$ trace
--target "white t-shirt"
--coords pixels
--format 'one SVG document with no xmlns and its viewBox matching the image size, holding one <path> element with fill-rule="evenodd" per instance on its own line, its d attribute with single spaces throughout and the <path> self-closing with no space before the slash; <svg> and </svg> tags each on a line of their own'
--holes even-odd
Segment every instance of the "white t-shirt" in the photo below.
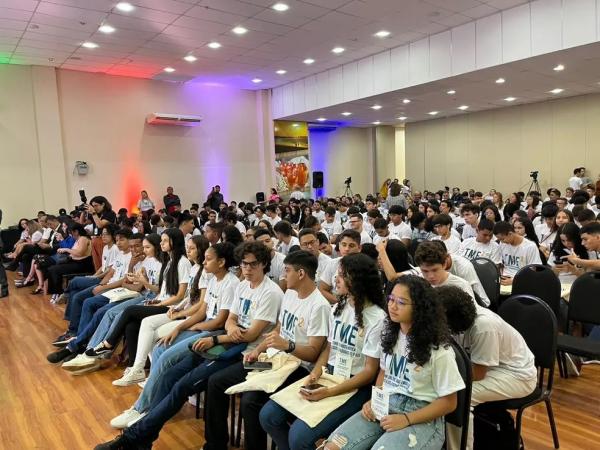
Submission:
<svg viewBox="0 0 600 450">
<path fill-rule="evenodd" d="M 477 233 L 477 230 L 476 226 L 474 227 L 469 224 L 465 223 L 465 224 L 462 230 L 462 239 L 464 240 L 472 237 L 476 237 Z"/>
<path fill-rule="evenodd" d="M 378 347 L 380 340 L 381 332 L 386 314 L 384 310 L 373 304 L 362 310 L 363 327 L 359 329 L 355 316 L 355 308 L 348 302 L 338 317 L 334 315 L 337 306 L 331 308 L 328 340 L 331 345 L 328 364 L 335 367 L 338 354 L 352 358 L 350 375 L 355 375 L 365 367 L 366 361 L 365 356 L 379 358 Z"/>
<path fill-rule="evenodd" d="M 334 221 L 331 223 L 324 221 L 320 224 L 323 230 L 328 236 L 331 239 L 333 236 L 341 234 L 343 230 L 341 225 L 338 221 Z"/>
<path fill-rule="evenodd" d="M 279 242 L 277 250 L 284 255 L 287 255 L 289 252 L 289 248 L 296 245 L 299 246 L 300 244 L 298 238 L 295 236 L 291 236 L 289 243 L 289 244 L 284 243 L 286 242 L 281 241 Z"/>
<path fill-rule="evenodd" d="M 498 243 L 493 240 L 486 244 L 478 242 L 475 237 L 464 240 L 461 244 L 458 254 L 463 257 L 471 261 L 479 257 L 487 258 L 491 260 L 496 264 L 500 264 L 502 260 Z"/>
<path fill-rule="evenodd" d="M 263 218 L 267 220 L 271 223 L 272 226 L 274 226 L 279 222 L 282 220 L 279 216 L 276 215 L 276 216 L 272 218 L 268 216 L 264 216 Z"/>
<path fill-rule="evenodd" d="M 367 232 L 364 228 L 360 234 L 361 236 L 361 245 L 367 243 L 372 243 L 372 239 L 368 232 Z"/>
<path fill-rule="evenodd" d="M 448 252 L 448 253 L 453 254 L 458 254 L 460 248 L 461 242 L 458 238 L 451 234 L 449 238 L 444 240 L 438 235 L 433 236 L 431 239 L 433 241 L 437 240 L 441 240 L 445 245 Z"/>
<path fill-rule="evenodd" d="M 537 374 L 534 357 L 520 333 L 491 310 L 476 305 L 477 314 L 473 325 L 462 335 L 456 339 L 469 355 L 472 363 L 488 367 L 488 371 L 499 371 L 507 373 L 520 380 L 531 380 L 536 378 Z"/>
<path fill-rule="evenodd" d="M 125 253 L 119 251 L 119 253 L 113 262 L 112 266 L 114 272 L 108 283 L 113 283 L 120 280 L 124 278 L 128 271 L 130 261 L 132 256 L 131 252 Z"/>
<path fill-rule="evenodd" d="M 464 389 L 465 386 L 455 361 L 455 355 L 452 348 L 440 346 L 437 350 L 432 348 L 430 360 L 423 366 L 417 367 L 416 363 L 408 361 L 407 337 L 399 331 L 398 340 L 391 355 L 384 353 L 380 343 L 378 347 L 380 358 L 380 366 L 385 372 L 383 383 L 383 389 L 388 392 L 402 394 L 409 397 L 428 402 Z"/>
<path fill-rule="evenodd" d="M 177 266 L 178 278 L 178 283 L 180 284 L 189 283 L 189 276 L 192 266 L 190 262 L 186 257 L 182 256 L 179 261 Z M 156 299 L 161 301 L 170 297 L 170 294 L 167 293 L 167 285 L 166 281 L 168 270 L 170 270 L 171 262 L 169 259 L 163 273 L 163 279 L 160 292 Z"/>
<path fill-rule="evenodd" d="M 462 290 L 470 295 L 470 296 L 474 301 L 475 297 L 472 288 L 469 282 L 449 272 L 448 277 L 445 281 L 438 285 L 432 286 L 435 288 L 443 286 L 455 286 Z"/>
<path fill-rule="evenodd" d="M 325 217 L 325 212 L 322 210 L 318 211 L 313 211 L 311 215 L 318 219 L 320 223 L 324 221 Z"/>
<path fill-rule="evenodd" d="M 141 265 L 144 269 L 147 278 L 152 285 L 158 285 L 161 267 L 162 267 L 162 263 L 154 257 L 147 257 L 142 261 Z"/>
<path fill-rule="evenodd" d="M 239 230 L 242 235 L 243 235 L 246 233 L 246 229 L 245 225 L 241 222 L 237 221 L 234 226 Z"/>
<path fill-rule="evenodd" d="M 400 240 L 401 238 L 397 235 L 390 232 L 387 236 L 383 237 L 382 237 L 377 234 L 374 235 L 376 236 L 373 236 L 373 244 L 377 245 L 380 242 L 384 240 Z"/>
<path fill-rule="evenodd" d="M 38 242 L 42 239 L 43 235 L 42 231 L 36 230 L 31 237 L 31 242 L 34 244 Z M 115 246 L 114 246 L 115 248 L 117 247 Z"/>
<path fill-rule="evenodd" d="M 400 239 L 406 239 L 411 240 L 412 236 L 412 229 L 406 223 L 402 222 L 398 225 L 394 225 L 391 221 L 388 226 L 390 233 Z"/>
<path fill-rule="evenodd" d="M 576 176 L 572 176 L 569 180 L 569 186 L 574 190 L 578 190 L 580 189 L 582 184 L 582 180 L 581 178 Z"/>
<path fill-rule="evenodd" d="M 240 282 L 235 291 L 235 297 L 230 309 L 230 313 L 236 314 L 238 326 L 247 329 L 251 327 L 253 321 L 260 320 L 272 323 L 263 330 L 263 334 L 256 341 L 249 343 L 245 352 L 248 352 L 256 348 L 262 340 L 264 335 L 273 329 L 278 317 L 283 296 L 283 292 L 277 284 L 265 276 L 260 284 L 253 289 L 250 286 L 250 282 L 245 280 Z"/>
<path fill-rule="evenodd" d="M 450 269 L 450 273 L 468 282 L 473 290 L 480 298 L 485 305 L 489 307 L 490 301 L 479 279 L 472 263 L 467 259 L 459 255 L 451 255 L 452 265 Z"/>
<path fill-rule="evenodd" d="M 500 244 L 500 251 L 502 256 L 503 270 L 502 274 L 509 277 L 513 277 L 520 269 L 530 264 L 541 264 L 541 261 L 538 248 L 535 243 L 527 239 L 523 239 L 522 244 L 515 246 L 503 243 Z"/>
<path fill-rule="evenodd" d="M 318 286 L 321 276 L 321 275 L 326 269 L 331 259 L 329 256 L 321 252 L 319 252 L 318 259 L 318 265 L 315 277 L 315 281 Z"/>
<path fill-rule="evenodd" d="M 206 304 L 206 320 L 211 320 L 217 317 L 221 310 L 228 310 L 230 309 L 235 298 L 235 293 L 236 289 L 240 283 L 240 280 L 234 275 L 228 272 L 219 282 L 214 276 L 209 280 L 204 300 Z"/>
<path fill-rule="evenodd" d="M 193 281 L 199 271 L 203 267 L 199 264 L 194 264 L 189 271 L 189 273 L 187 281 L 187 285 L 184 297 L 175 307 L 178 310 L 183 310 L 189 308 L 191 305 L 190 293 L 193 285 Z M 200 282 L 202 278 L 202 273 L 199 280 L 199 288 L 202 289 Z"/>
<path fill-rule="evenodd" d="M 325 283 L 332 287 L 332 293 L 336 294 L 336 278 L 339 265 L 341 257 L 333 258 L 328 262 L 328 264 L 325 269 L 321 274 L 320 281 Z"/>
<path fill-rule="evenodd" d="M 538 238 L 540 245 L 544 246 L 548 249 L 552 248 L 554 242 L 557 236 L 557 232 L 550 229 L 544 221 L 535 226 L 535 232 Z"/>
<path fill-rule="evenodd" d="M 271 260 L 270 271 L 266 274 L 271 280 L 277 283 L 281 280 L 285 278 L 285 266 L 283 262 L 285 258 L 283 254 L 276 251 L 273 256 Z"/>
<path fill-rule="evenodd" d="M 114 262 L 116 258 L 120 253 L 120 252 L 114 243 L 110 248 L 106 245 L 104 245 L 102 253 L 102 263 L 101 267 L 102 271 L 104 271 L 111 267 Z"/>
</svg>

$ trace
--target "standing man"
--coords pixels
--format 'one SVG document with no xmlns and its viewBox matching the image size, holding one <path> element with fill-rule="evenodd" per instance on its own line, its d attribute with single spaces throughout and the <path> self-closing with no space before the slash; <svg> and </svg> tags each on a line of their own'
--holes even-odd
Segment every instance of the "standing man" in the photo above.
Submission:
<svg viewBox="0 0 600 450">
<path fill-rule="evenodd" d="M 179 196 L 173 193 L 173 187 L 169 186 L 167 189 L 167 194 L 163 198 L 164 205 L 166 210 L 169 215 L 173 215 L 174 212 L 181 209 L 181 202 Z"/>
<path fill-rule="evenodd" d="M 582 185 L 582 177 L 584 176 L 585 172 L 585 168 L 580 167 L 573 169 L 573 175 L 569 180 L 568 182 L 570 187 L 575 191 L 580 189 Z"/>
<path fill-rule="evenodd" d="M 4 265 L 3 266 L 2 262 L 0 258 L 0 298 L 7 297 L 9 293 L 8 290 L 8 283 Z M 0 234 L 0 255 L 4 254 L 3 253 L 3 243 Z M 2 221 L 2 211 L 0 208 L 0 225 Z"/>
<path fill-rule="evenodd" d="M 210 193 L 207 198 L 207 203 L 209 203 L 212 209 L 216 211 L 219 211 L 221 203 L 223 203 L 224 199 L 223 195 L 220 191 L 220 185 L 215 185 Z"/>
</svg>

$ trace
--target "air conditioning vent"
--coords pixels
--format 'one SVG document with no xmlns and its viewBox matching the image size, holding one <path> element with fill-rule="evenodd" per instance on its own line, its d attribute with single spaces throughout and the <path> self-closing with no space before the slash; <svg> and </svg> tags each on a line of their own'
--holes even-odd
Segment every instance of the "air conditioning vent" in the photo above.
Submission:
<svg viewBox="0 0 600 450">
<path fill-rule="evenodd" d="M 165 125 L 188 126 L 195 126 L 199 124 L 202 120 L 201 116 L 186 115 L 178 114 L 152 113 L 147 116 L 146 122 L 151 125 Z"/>
</svg>

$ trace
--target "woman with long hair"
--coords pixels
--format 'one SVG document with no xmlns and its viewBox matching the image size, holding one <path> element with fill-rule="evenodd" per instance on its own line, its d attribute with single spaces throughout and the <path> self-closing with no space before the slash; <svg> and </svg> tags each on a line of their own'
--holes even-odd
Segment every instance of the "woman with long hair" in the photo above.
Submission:
<svg viewBox="0 0 600 450">
<path fill-rule="evenodd" d="M 388 300 L 388 314 L 383 326 L 381 341 L 378 347 L 380 358 L 380 368 L 374 388 L 379 401 L 370 400 L 363 405 L 362 411 L 357 413 L 340 426 L 329 437 L 324 449 L 333 450 L 348 448 L 360 450 L 387 448 L 396 450 L 423 449 L 441 449 L 445 439 L 444 416 L 455 410 L 457 403 L 457 392 L 462 390 L 465 386 L 456 364 L 454 352 L 449 345 L 450 337 L 443 308 L 434 290 L 428 282 L 418 276 L 408 275 L 397 279 Z"/>
<path fill-rule="evenodd" d="M 395 280 L 406 272 L 413 269 L 409 262 L 409 255 L 407 250 L 403 243 L 397 239 L 390 239 L 388 240 L 381 240 L 376 246 L 378 254 L 378 262 L 383 274 L 383 278 L 384 292 L 389 293 Z"/>
<path fill-rule="evenodd" d="M 228 225 L 223 228 L 221 239 L 222 242 L 229 242 L 233 245 L 236 246 L 243 242 L 244 239 L 239 229 L 233 225 Z"/>
<path fill-rule="evenodd" d="M 495 205 L 491 204 L 486 205 L 482 210 L 482 218 L 485 218 L 489 220 L 494 223 L 498 222 L 502 220 L 501 215 L 498 209 Z"/>
<path fill-rule="evenodd" d="M 260 413 L 260 421 L 262 426 L 271 436 L 280 450 L 304 450 L 313 449 L 316 441 L 327 436 L 338 426 L 361 409 L 362 404 L 370 398 L 372 383 L 377 373 L 379 360 L 372 355 L 379 342 L 382 326 L 385 316 L 385 306 L 381 283 L 376 265 L 371 258 L 363 254 L 352 254 L 342 258 L 338 267 L 336 291 L 341 300 L 331 309 L 328 341 L 304 384 L 308 385 L 318 383 L 323 373 L 321 367 L 327 367 L 327 373 L 346 378 L 343 382 L 332 387 L 323 387 L 308 391 L 300 390 L 299 395 L 314 404 L 315 408 L 319 408 L 321 400 L 357 390 L 345 403 L 334 410 L 316 426 L 312 428 L 272 400 L 266 403 Z M 355 339 L 348 339 L 349 333 L 357 335 Z"/>
<path fill-rule="evenodd" d="M 564 283 L 573 283 L 577 277 L 581 275 L 583 271 L 574 265 L 567 262 L 566 257 L 572 254 L 576 255 L 582 259 L 589 259 L 589 255 L 581 240 L 580 228 L 574 223 L 565 223 L 559 227 L 557 234 L 559 238 L 555 239 L 550 256 L 548 259 L 548 264 L 553 267 L 553 271 L 558 274 L 560 280 Z"/>
</svg>

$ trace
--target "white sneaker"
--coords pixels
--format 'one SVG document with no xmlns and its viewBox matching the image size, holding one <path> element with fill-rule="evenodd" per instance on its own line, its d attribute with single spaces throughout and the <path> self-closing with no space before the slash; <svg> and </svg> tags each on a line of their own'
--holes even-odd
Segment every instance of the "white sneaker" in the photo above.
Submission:
<svg viewBox="0 0 600 450">
<path fill-rule="evenodd" d="M 121 378 L 116 380 L 112 382 L 113 385 L 118 386 L 128 386 L 143 381 L 146 377 L 144 369 L 134 369 L 136 370 L 129 369 L 131 370 L 126 370 Z"/>
<path fill-rule="evenodd" d="M 569 354 L 565 354 L 566 358 L 565 357 L 566 363 L 566 368 L 568 376 L 572 376 L 576 377 L 580 376 L 580 371 L 575 361 L 575 357 Z"/>
<path fill-rule="evenodd" d="M 137 383 L 137 384 L 141 389 L 145 389 L 144 388 L 148 380 L 148 378 L 147 378 L 142 381 Z"/>
<path fill-rule="evenodd" d="M 74 371 L 82 369 L 86 367 L 93 366 L 98 361 L 94 358 L 92 358 L 84 354 L 79 354 L 73 359 L 62 364 L 62 368 L 68 371 Z"/>
<path fill-rule="evenodd" d="M 132 408 L 126 410 L 122 413 L 114 418 L 110 421 L 110 425 L 114 428 L 123 429 L 127 427 L 129 422 L 135 419 L 141 415 L 141 414 L 132 407 Z"/>
<path fill-rule="evenodd" d="M 145 416 L 147 415 L 147 412 L 144 412 L 140 414 L 135 418 L 129 422 L 127 423 L 127 427 L 130 427 L 140 420 Z"/>
</svg>

